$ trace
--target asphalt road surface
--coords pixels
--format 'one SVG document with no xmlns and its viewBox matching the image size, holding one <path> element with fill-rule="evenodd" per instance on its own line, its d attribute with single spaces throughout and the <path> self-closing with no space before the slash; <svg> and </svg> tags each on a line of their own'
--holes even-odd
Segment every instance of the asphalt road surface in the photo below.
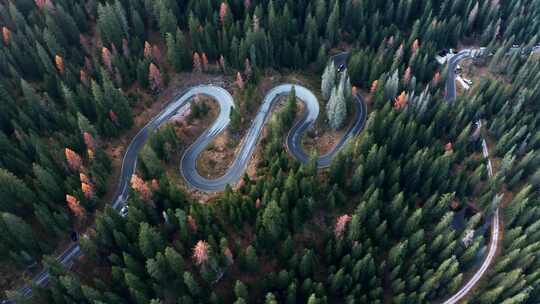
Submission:
<svg viewBox="0 0 540 304">
<path fill-rule="evenodd" d="M 263 128 L 276 102 L 280 97 L 287 96 L 294 85 L 297 97 L 305 104 L 304 116 L 292 127 L 287 139 L 288 150 L 292 156 L 303 162 L 307 162 L 308 158 L 301 145 L 301 138 L 317 119 L 319 112 L 319 104 L 314 94 L 307 89 L 299 85 L 283 84 L 272 89 L 265 97 L 261 106 L 244 139 L 240 150 L 232 165 L 224 175 L 216 179 L 206 179 L 197 172 L 196 165 L 197 158 L 213 139 L 226 128 L 230 121 L 231 109 L 235 106 L 233 98 L 228 91 L 220 87 L 211 85 L 201 85 L 193 87 L 176 95 L 169 104 L 137 133 L 128 146 L 123 158 L 117 191 L 112 202 L 112 207 L 119 212 L 125 205 L 129 194 L 129 186 L 132 175 L 135 171 L 137 163 L 137 156 L 150 135 L 173 116 L 197 95 L 203 95 L 213 98 L 220 105 L 220 112 L 215 122 L 187 149 L 182 157 L 180 171 L 190 186 L 202 191 L 213 192 L 223 190 L 227 184 L 234 184 L 241 178 L 252 155 Z M 348 140 L 362 131 L 367 118 L 366 107 L 360 95 L 354 97 L 354 104 L 356 108 L 353 126 L 349 128 L 332 151 L 320 157 L 317 162 L 319 167 L 328 167 L 337 152 L 346 144 Z M 63 266 L 70 267 L 81 254 L 81 249 L 78 243 L 72 243 L 55 259 Z M 23 298 L 29 298 L 32 294 L 32 285 L 45 286 L 49 278 L 49 273 L 45 268 L 33 278 L 31 283 L 20 288 L 17 293 Z M 336 66 L 345 65 L 349 54 L 341 53 L 332 58 Z M 4 304 L 16 302 L 10 299 L 0 302 Z"/>
<path fill-rule="evenodd" d="M 229 122 L 229 110 L 234 104 L 231 96 L 224 92 L 222 96 L 207 94 L 219 102 L 221 111 L 213 126 L 202 134 L 186 151 L 182 157 L 180 169 L 185 180 L 192 187 L 203 192 L 215 192 L 223 190 L 226 186 L 234 184 L 241 179 L 252 156 L 263 128 L 269 117 L 275 104 L 281 97 L 288 96 L 294 86 L 296 97 L 304 103 L 304 114 L 289 131 L 286 141 L 288 152 L 299 161 L 305 163 L 309 162 L 309 157 L 302 147 L 302 139 L 304 135 L 314 124 L 319 114 L 319 102 L 313 93 L 303 86 L 290 84 L 283 84 L 274 88 L 267 93 L 251 126 L 244 138 L 237 156 L 225 174 L 215 179 L 207 179 L 199 174 L 196 167 L 197 159 L 210 143 L 225 129 Z M 366 121 L 366 106 L 359 94 L 354 99 L 355 112 L 354 123 L 346 132 L 334 148 L 326 154 L 321 156 L 316 160 L 319 168 L 330 166 L 332 160 L 340 149 L 354 136 L 360 133 Z M 332 58 L 336 67 L 346 64 L 349 53 L 340 53 Z M 221 98 L 227 102 L 222 102 Z"/>
<path fill-rule="evenodd" d="M 476 285 L 490 267 L 497 251 L 499 242 L 500 215 L 499 208 L 496 208 L 491 224 L 491 237 L 489 249 L 487 254 L 479 269 L 474 274 L 458 291 L 445 301 L 442 304 L 455 304 L 462 300 Z M 467 59 L 472 58 L 472 50 L 466 49 L 459 52 L 448 61 L 448 75 L 446 83 L 446 91 L 445 98 L 448 102 L 452 102 L 457 96 L 455 84 L 456 77 L 455 70 L 460 61 Z M 489 153 L 487 145 L 483 144 L 483 155 L 487 162 L 488 168 L 491 168 L 491 162 L 489 158 Z M 487 171 L 490 178 L 493 174 L 492 170 Z M 481 140 L 485 143 L 485 139 Z"/>
</svg>

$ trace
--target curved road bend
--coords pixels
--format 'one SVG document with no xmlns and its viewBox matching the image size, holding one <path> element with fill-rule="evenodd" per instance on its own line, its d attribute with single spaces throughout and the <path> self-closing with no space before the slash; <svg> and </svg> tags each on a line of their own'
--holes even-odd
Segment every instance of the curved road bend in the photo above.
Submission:
<svg viewBox="0 0 540 304">
<path fill-rule="evenodd" d="M 494 213 L 491 228 L 491 238 L 488 252 L 481 266 L 467 282 L 466 284 L 447 300 L 442 303 L 445 304 L 455 304 L 462 300 L 474 287 L 484 275 L 492 263 L 498 248 L 500 233 L 499 235 L 500 221 L 500 215 L 499 208 L 497 208 Z M 446 82 L 446 91 L 445 98 L 449 103 L 456 99 L 456 90 L 455 83 L 456 77 L 455 70 L 460 61 L 473 57 L 470 49 L 466 49 L 459 52 L 448 61 L 448 76 Z M 488 167 L 491 166 L 488 153 L 483 153 L 488 163 Z M 492 171 L 488 171 L 489 178 L 492 176 Z"/>
<path fill-rule="evenodd" d="M 353 126 L 349 128 L 332 150 L 323 155 L 318 157 L 317 162 L 317 167 L 322 168 L 329 167 L 334 157 L 348 141 L 352 137 L 359 134 L 364 128 L 367 117 L 367 107 L 361 95 L 357 94 L 354 98 L 355 116 Z M 306 153 L 302 147 L 302 138 L 306 131 L 310 128 L 312 124 L 303 123 L 308 120 L 307 116 L 311 113 L 305 111 L 303 116 L 290 130 L 286 140 L 286 146 L 289 153 L 298 160 L 303 163 L 309 162 L 310 156 Z M 332 57 L 335 66 L 338 68 L 342 65 L 346 67 L 350 52 L 343 52 L 337 54 Z"/>
<path fill-rule="evenodd" d="M 214 192 L 222 190 L 229 184 L 233 184 L 240 180 L 252 155 L 263 128 L 271 113 L 274 105 L 282 96 L 287 96 L 294 86 L 298 98 L 304 102 L 307 114 L 299 123 L 309 126 L 313 124 L 319 113 L 319 104 L 314 94 L 307 89 L 299 85 L 283 84 L 272 89 L 265 97 L 248 131 L 243 140 L 239 151 L 232 164 L 225 174 L 215 179 L 208 179 L 201 176 L 198 172 L 196 167 L 197 159 L 210 143 L 225 129 L 229 122 L 230 107 L 225 109 L 220 101 L 221 110 L 220 115 L 211 128 L 207 130 L 199 137 L 195 141 L 185 152 L 182 157 L 180 170 L 183 176 L 189 185 L 198 190 L 208 192 Z"/>
<path fill-rule="evenodd" d="M 307 89 L 299 85 L 285 84 L 274 88 L 265 97 L 262 105 L 245 139 L 241 149 L 233 164 L 224 176 L 216 180 L 208 180 L 201 177 L 196 170 L 196 158 L 211 141 L 215 137 L 226 128 L 230 120 L 230 112 L 235 103 L 232 97 L 224 88 L 211 85 L 199 85 L 177 94 L 169 104 L 137 133 L 128 146 L 123 158 L 117 191 L 114 197 L 112 207 L 118 211 L 124 206 L 129 194 L 129 185 L 131 177 L 135 170 L 137 162 L 137 156 L 148 138 L 157 128 L 176 114 L 178 110 L 191 101 L 193 96 L 200 95 L 210 96 L 220 104 L 220 112 L 215 122 L 187 149 L 182 158 L 182 173 L 190 185 L 205 191 L 217 191 L 223 189 L 227 183 L 234 183 L 240 179 L 253 152 L 262 128 L 268 117 L 274 103 L 279 97 L 288 95 L 294 85 L 297 97 L 305 103 L 307 111 L 298 123 L 292 128 L 296 130 L 289 133 L 288 141 L 292 143 L 289 152 L 300 161 L 308 161 L 302 158 L 305 153 L 298 143 L 302 136 L 316 120 L 319 112 L 319 105 L 315 96 Z M 354 125 L 349 129 L 334 150 L 320 158 L 318 162 L 320 167 L 328 166 L 331 159 L 336 153 L 352 136 L 357 134 L 362 130 L 366 120 L 366 107 L 359 94 L 355 99 L 355 104 L 358 110 Z M 25 298 L 32 296 L 32 284 L 43 286 L 48 283 L 49 275 L 47 270 L 43 269 L 32 279 L 32 283 L 26 285 L 19 289 L 17 293 Z M 56 259 L 62 266 L 70 266 L 81 253 L 81 249 L 78 243 L 72 243 Z M 346 63 L 349 53 L 341 53 L 332 58 L 338 66 Z M 1 301 L 2 304 L 15 303 L 12 299 Z"/>
<path fill-rule="evenodd" d="M 322 168 L 329 167 L 334 157 L 348 141 L 350 139 L 361 132 L 365 124 L 367 117 L 367 108 L 361 96 L 358 94 L 354 97 L 355 117 L 354 124 L 348 129 L 331 151 L 317 158 L 317 167 Z M 292 155 L 302 163 L 307 163 L 310 157 L 304 150 L 302 146 L 302 138 L 306 131 L 311 127 L 314 122 L 308 123 L 304 122 L 310 119 L 306 117 L 311 113 L 305 111 L 303 116 L 290 130 L 286 140 L 286 145 L 289 152 Z"/>
<path fill-rule="evenodd" d="M 203 133 L 185 152 L 181 161 L 181 173 L 190 186 L 201 191 L 210 192 L 221 191 L 229 184 L 234 184 L 242 177 L 254 151 L 263 128 L 275 104 L 281 97 L 286 96 L 295 88 L 296 97 L 304 103 L 305 107 L 304 115 L 291 129 L 287 137 L 288 152 L 299 161 L 305 163 L 309 162 L 309 157 L 302 147 L 301 140 L 306 131 L 310 129 L 315 122 L 319 114 L 319 103 L 314 94 L 303 86 L 290 84 L 283 84 L 274 88 L 265 96 L 262 104 L 249 130 L 244 139 L 237 156 L 225 174 L 215 179 L 208 179 L 201 176 L 198 172 L 196 167 L 197 159 L 200 154 L 228 124 L 228 111 L 226 116 L 218 118 L 212 127 Z M 356 113 L 353 126 L 349 128 L 339 142 L 331 151 L 317 159 L 318 168 L 328 167 L 336 154 L 350 139 L 361 131 L 365 123 L 366 115 L 365 106 L 359 94 L 355 99 Z"/>
<path fill-rule="evenodd" d="M 206 95 L 214 98 L 219 102 L 222 109 L 226 109 L 220 114 L 228 115 L 231 106 L 234 106 L 232 96 L 224 89 L 216 86 L 208 85 L 200 85 L 191 88 L 175 96 L 171 102 L 158 114 L 139 131 L 132 140 L 127 148 L 123 158 L 118 186 L 113 201 L 112 207 L 118 211 L 123 207 L 128 197 L 130 179 L 136 168 L 138 152 L 141 150 L 149 136 L 161 125 L 175 115 L 179 109 L 187 103 L 191 101 L 191 98 L 199 94 Z M 73 263 L 75 259 L 81 255 L 81 249 L 79 243 L 71 243 L 56 259 L 62 266 L 69 266 Z M 43 286 L 47 284 L 49 275 L 47 270 L 43 268 L 32 280 L 32 284 Z M 18 290 L 18 294 L 26 298 L 32 296 L 32 288 L 29 283 Z M 15 303 L 11 300 L 4 300 L 0 303 Z M 214 123 L 211 129 L 215 127 Z"/>
<path fill-rule="evenodd" d="M 286 140 L 286 145 L 289 153 L 299 161 L 305 163 L 309 162 L 309 156 L 304 150 L 301 143 L 302 137 L 314 124 L 319 114 L 319 103 L 315 95 L 309 90 L 303 86 L 290 84 L 283 84 L 274 88 L 267 93 L 251 126 L 242 143 L 239 151 L 231 166 L 225 174 L 215 179 L 207 179 L 199 174 L 196 167 L 197 158 L 214 139 L 229 123 L 228 117 L 219 117 L 211 128 L 203 133 L 185 152 L 182 157 L 180 170 L 187 183 L 195 189 L 206 192 L 215 192 L 223 190 L 227 184 L 234 184 L 241 179 L 252 156 L 263 128 L 275 104 L 281 97 L 286 96 L 295 88 L 296 97 L 304 103 L 305 109 L 303 116 L 290 130 Z M 355 110 L 354 124 L 346 132 L 334 148 L 326 154 L 321 156 L 317 160 L 317 167 L 322 168 L 330 166 L 332 160 L 340 149 L 347 143 L 349 139 L 361 132 L 367 119 L 367 108 L 359 93 L 354 99 Z M 349 53 L 344 52 L 331 57 L 337 67 L 346 65 Z M 220 105 L 223 112 L 223 107 L 220 101 Z"/>
</svg>

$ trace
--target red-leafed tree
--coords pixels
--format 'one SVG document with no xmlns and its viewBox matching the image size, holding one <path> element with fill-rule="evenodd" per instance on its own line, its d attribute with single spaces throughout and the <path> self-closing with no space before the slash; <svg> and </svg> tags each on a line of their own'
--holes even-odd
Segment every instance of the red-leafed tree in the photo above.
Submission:
<svg viewBox="0 0 540 304">
<path fill-rule="evenodd" d="M 225 19 L 229 10 L 228 7 L 227 3 L 223 2 L 222 2 L 220 6 L 219 17 L 220 15 L 220 21 L 223 26 L 225 23 Z"/>
<path fill-rule="evenodd" d="M 66 200 L 68 207 L 76 217 L 81 218 L 83 218 L 85 216 L 85 212 L 84 208 L 80 205 L 80 203 L 77 199 L 77 198 L 68 194 L 66 194 Z"/>
<path fill-rule="evenodd" d="M 82 160 L 80 156 L 75 152 L 69 148 L 65 148 L 65 155 L 69 168 L 74 171 L 79 171 L 82 166 Z"/>
<path fill-rule="evenodd" d="M 95 142 L 93 136 L 88 132 L 84 132 L 83 135 L 84 141 L 87 148 L 88 149 L 94 149 L 95 147 Z"/>
<path fill-rule="evenodd" d="M 151 63 L 149 67 L 149 80 L 151 87 L 151 89 L 155 91 L 159 91 L 162 87 L 162 77 L 160 72 L 157 66 L 153 63 Z"/>
<path fill-rule="evenodd" d="M 407 95 L 404 90 L 398 97 L 396 97 L 394 105 L 394 108 L 400 110 L 398 109 L 403 109 L 407 104 L 407 99 L 408 99 Z"/>
<path fill-rule="evenodd" d="M 144 180 L 135 174 L 133 174 L 131 178 L 131 186 L 134 190 L 138 192 L 144 200 L 150 200 L 152 194 L 150 189 Z"/>
<path fill-rule="evenodd" d="M 87 175 L 81 172 L 79 175 L 80 179 L 80 182 L 83 183 L 90 183 L 90 180 Z"/>
<path fill-rule="evenodd" d="M 208 59 L 206 53 L 202 53 L 202 68 L 204 72 L 208 71 L 208 62 L 209 64 Z"/>
<path fill-rule="evenodd" d="M 206 241 L 199 240 L 193 249 L 193 253 L 192 255 L 194 262 L 198 265 L 202 265 L 206 263 L 208 261 L 209 257 L 209 245 Z"/>
<path fill-rule="evenodd" d="M 52 1 L 50 0 L 35 0 L 35 3 L 38 8 L 42 9 L 46 8 L 47 9 L 52 9 L 54 7 Z"/>
<path fill-rule="evenodd" d="M 64 74 L 64 65 L 63 58 L 61 56 L 57 55 L 55 57 L 55 63 L 58 70 L 61 75 Z"/>
<path fill-rule="evenodd" d="M 2 34 L 3 40 L 6 45 L 9 43 L 11 37 L 11 33 L 10 29 L 5 26 L 3 26 L 2 29 Z"/>
<path fill-rule="evenodd" d="M 341 237 L 345 231 L 347 223 L 351 221 L 350 220 L 353 218 L 351 216 L 346 214 L 347 215 L 343 215 L 337 218 L 335 226 L 334 231 L 336 237 Z"/>
<path fill-rule="evenodd" d="M 83 193 L 87 199 L 92 199 L 94 196 L 94 190 L 92 185 L 88 183 L 83 183 L 85 182 L 81 183 L 81 189 Z"/>
</svg>

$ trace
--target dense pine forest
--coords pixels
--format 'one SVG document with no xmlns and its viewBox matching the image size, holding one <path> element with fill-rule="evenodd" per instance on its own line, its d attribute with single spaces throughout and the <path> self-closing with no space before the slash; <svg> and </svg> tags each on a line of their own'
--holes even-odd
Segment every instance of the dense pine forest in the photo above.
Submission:
<svg viewBox="0 0 540 304">
<path fill-rule="evenodd" d="M 490 225 L 500 207 L 501 216 L 499 248 L 489 269 L 463 303 L 498 304 L 537 303 L 540 298 L 540 55 L 530 51 L 540 40 L 540 0 L 385 0 L 115 0 L 0 0 L 0 283 L 5 297 L 21 303 L 311 303 L 441 303 L 458 291 L 482 264 L 491 236 Z M 369 106 L 366 127 L 341 150 L 328 169 L 317 170 L 316 152 L 306 164 L 293 159 L 285 148 L 285 139 L 300 113 L 294 90 L 273 114 L 258 145 L 256 171 L 202 203 L 190 187 L 180 182 L 177 159 L 190 142 L 180 138 L 172 125 L 165 125 L 152 135 L 139 154 L 137 171 L 131 180 L 127 215 L 111 208 L 121 166 L 111 147 L 126 147 L 145 121 L 137 118 L 157 100 L 186 89 L 176 84 L 187 78 L 222 79 L 233 84 L 235 98 L 242 102 L 231 114 L 230 132 L 242 134 L 267 91 L 261 88 L 267 79 L 290 73 L 313 82 L 332 130 L 345 128 L 353 94 L 361 94 Z M 460 92 L 454 101 L 445 100 L 448 68 L 434 60 L 442 49 L 485 46 L 484 56 L 470 65 L 482 72 L 470 90 Z M 69 268 L 54 259 L 69 242 L 79 242 L 83 254 Z M 345 72 L 338 76 L 328 59 L 344 50 L 350 52 Z M 31 279 L 44 266 L 50 275 L 46 287 Z M 191 116 L 207 116 L 207 104 L 192 106 Z M 31 299 L 16 291 L 26 283 L 33 288 Z M 489 169 L 482 154 L 483 146 L 489 147 Z"/>
</svg>

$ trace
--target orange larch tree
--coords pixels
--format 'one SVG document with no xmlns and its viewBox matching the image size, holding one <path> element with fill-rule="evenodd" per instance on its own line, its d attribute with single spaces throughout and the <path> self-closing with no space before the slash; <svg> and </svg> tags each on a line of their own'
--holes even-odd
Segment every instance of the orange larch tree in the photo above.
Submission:
<svg viewBox="0 0 540 304">
<path fill-rule="evenodd" d="M 204 72 L 208 71 L 208 63 L 209 65 L 208 59 L 206 53 L 202 53 L 202 68 Z"/>
<path fill-rule="evenodd" d="M 408 99 L 407 95 L 404 90 L 398 97 L 396 97 L 394 105 L 394 108 L 399 110 L 400 109 L 404 108 L 407 104 L 407 99 Z"/>
<path fill-rule="evenodd" d="M 5 26 L 2 27 L 2 32 L 3 40 L 6 45 L 9 43 L 11 35 L 11 33 L 10 29 Z"/>
<path fill-rule="evenodd" d="M 143 199 L 148 201 L 151 197 L 152 193 L 150 189 L 144 180 L 135 174 L 133 174 L 131 178 L 131 187 L 140 194 Z"/>
<path fill-rule="evenodd" d="M 68 207 L 76 217 L 81 218 L 83 218 L 85 215 L 85 211 L 84 209 L 80 204 L 76 197 L 72 196 L 73 195 L 66 194 L 66 200 Z"/>
<path fill-rule="evenodd" d="M 69 148 L 65 148 L 65 155 L 69 168 L 74 171 L 79 171 L 82 166 L 82 160 L 80 156 L 75 152 Z"/>
<path fill-rule="evenodd" d="M 198 265 L 202 265 L 204 264 L 208 261 L 209 257 L 209 245 L 206 241 L 199 240 L 193 249 L 193 255 L 194 262 Z"/>
<path fill-rule="evenodd" d="M 151 85 L 151 89 L 155 91 L 159 91 L 161 89 L 162 85 L 162 77 L 160 72 L 157 66 L 153 63 L 151 63 L 149 67 L 149 81 Z"/>
<path fill-rule="evenodd" d="M 87 175 L 81 172 L 79 175 L 80 179 L 80 182 L 83 183 L 90 183 L 90 180 Z"/>
<path fill-rule="evenodd" d="M 83 193 L 87 199 L 92 199 L 94 196 L 94 190 L 92 185 L 91 184 L 82 182 L 81 185 L 81 189 Z"/>
<path fill-rule="evenodd" d="M 35 0 L 35 2 L 36 6 L 40 9 L 45 9 L 43 8 L 52 9 L 54 7 L 52 1 L 50 0 Z"/>
<path fill-rule="evenodd" d="M 84 132 L 83 135 L 84 141 L 87 148 L 88 149 L 95 149 L 95 142 L 93 136 L 88 132 Z"/>
<path fill-rule="evenodd" d="M 220 21 L 223 26 L 225 23 L 225 19 L 227 15 L 228 11 L 228 7 L 227 3 L 223 2 L 222 2 L 220 6 L 219 17 L 220 15 Z"/>
<path fill-rule="evenodd" d="M 337 218 L 335 226 L 334 231 L 336 237 L 341 237 L 345 231 L 345 230 L 347 223 L 353 218 L 349 215 L 345 214 Z"/>
</svg>

